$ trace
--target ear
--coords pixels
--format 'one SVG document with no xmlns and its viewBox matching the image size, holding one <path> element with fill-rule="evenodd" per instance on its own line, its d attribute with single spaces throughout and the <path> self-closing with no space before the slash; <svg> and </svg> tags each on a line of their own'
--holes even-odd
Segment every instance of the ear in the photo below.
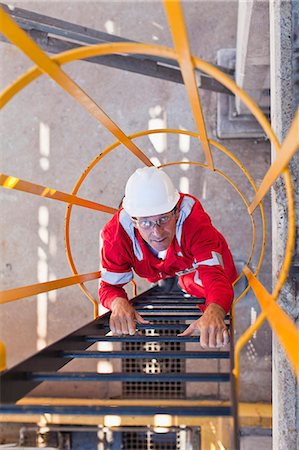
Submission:
<svg viewBox="0 0 299 450">
<path fill-rule="evenodd" d="M 176 221 L 178 220 L 180 212 L 179 208 L 177 208 L 175 213 L 175 217 Z"/>
</svg>

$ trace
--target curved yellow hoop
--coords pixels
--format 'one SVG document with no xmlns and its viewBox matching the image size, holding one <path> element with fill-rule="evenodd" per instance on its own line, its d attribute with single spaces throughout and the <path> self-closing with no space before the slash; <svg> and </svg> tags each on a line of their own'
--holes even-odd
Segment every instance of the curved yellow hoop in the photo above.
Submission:
<svg viewBox="0 0 299 450">
<path fill-rule="evenodd" d="M 134 43 L 122 43 L 102 44 L 82 47 L 64 52 L 51 58 L 54 61 L 60 65 L 76 60 L 114 53 L 125 53 L 148 54 L 177 60 L 176 52 L 170 48 L 154 45 Z M 237 84 L 225 74 L 210 64 L 199 58 L 192 56 L 192 60 L 195 68 L 199 69 L 213 77 L 241 99 L 260 124 L 268 137 L 274 146 L 275 150 L 279 152 L 281 146 L 267 119 L 255 102 L 249 97 L 247 93 L 237 86 Z M 289 230 L 284 259 L 282 265 L 279 278 L 272 294 L 277 298 L 281 288 L 285 281 L 288 273 L 291 262 L 291 256 L 294 248 L 295 238 L 295 221 L 293 191 L 293 187 L 291 182 L 289 170 L 285 169 L 283 173 L 287 190 L 287 194 L 289 207 Z M 18 92 L 32 81 L 41 75 L 40 69 L 35 66 L 22 76 L 0 94 L 0 107 L 2 107 Z"/>
<path fill-rule="evenodd" d="M 136 53 L 162 56 L 176 60 L 180 59 L 176 51 L 163 47 L 143 44 L 129 43 L 115 43 L 113 44 L 103 44 L 71 50 L 53 58 L 59 65 L 73 60 L 113 53 Z M 278 153 L 281 148 L 280 144 L 265 116 L 252 99 L 226 75 L 216 68 L 199 58 L 191 57 L 193 67 L 199 69 L 213 77 L 239 97 L 248 108 L 263 128 Z M 284 177 L 286 186 L 288 205 L 288 220 L 289 226 L 285 254 L 278 279 L 276 285 L 273 290 L 272 299 L 276 300 L 280 290 L 287 277 L 291 261 L 295 240 L 295 216 L 293 190 L 289 171 L 286 169 L 282 172 Z M 21 89 L 40 75 L 41 71 L 37 68 L 33 68 L 4 91 L 0 97 L 0 105 L 3 106 Z M 236 353 L 237 359 L 239 354 L 239 348 Z"/>
<path fill-rule="evenodd" d="M 95 158 L 82 173 L 75 185 L 72 191 L 72 195 L 76 195 L 86 177 L 96 165 L 100 161 L 113 150 L 121 144 L 119 140 L 108 147 Z M 73 274 L 78 274 L 72 255 L 70 243 L 70 218 L 72 209 L 72 205 L 68 205 L 65 220 L 65 237 L 67 258 Z M 257 189 L 253 179 L 245 168 L 235 156 L 233 155 L 222 145 L 213 140 L 209 140 L 210 145 L 211 144 L 227 155 L 242 171 L 252 186 L 256 193 Z M 156 130 L 148 130 L 139 132 L 129 136 L 130 139 L 133 139 L 151 134 L 166 133 L 179 134 L 183 134 L 198 138 L 196 133 L 184 130 L 168 129 L 158 129 Z M 266 226 L 263 206 L 261 202 L 260 206 L 263 228 L 263 239 L 261 251 L 255 275 L 259 272 L 264 255 L 264 250 L 266 238 Z M 248 210 L 249 203 L 236 185 L 232 180 L 219 170 L 215 169 L 215 171 L 226 179 L 240 195 Z M 256 240 L 256 228 L 253 215 L 249 214 L 252 224 L 253 235 L 252 242 L 251 251 L 246 263 L 248 265 L 252 257 Z M 80 287 L 89 300 L 93 303 L 95 314 L 96 314 L 98 304 L 95 298 L 90 293 L 83 282 Z M 208 169 L 210 168 L 205 164 L 194 162 L 188 162 L 185 164 L 193 164 Z M 238 302 L 248 291 L 250 287 L 247 287 L 234 302 Z M 164 167 L 168 165 L 182 164 L 182 162 L 173 162 L 160 166 Z M 241 271 L 235 283 L 244 275 Z"/>
</svg>

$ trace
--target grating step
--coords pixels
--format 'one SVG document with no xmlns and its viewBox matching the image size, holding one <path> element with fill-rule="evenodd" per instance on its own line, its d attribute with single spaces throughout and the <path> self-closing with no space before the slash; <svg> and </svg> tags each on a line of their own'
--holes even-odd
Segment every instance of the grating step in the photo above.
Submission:
<svg viewBox="0 0 299 450">
<path fill-rule="evenodd" d="M 53 372 L 55 373 L 47 372 L 39 372 L 37 373 L 28 374 L 29 379 L 40 382 L 43 381 L 107 381 L 111 382 L 116 381 L 128 381 L 132 382 L 147 381 L 164 381 L 171 382 L 171 381 L 194 382 L 230 382 L 230 373 L 170 373 L 155 373 L 151 374 L 137 373 L 105 373 L 83 372 Z"/>
<path fill-rule="evenodd" d="M 109 359 L 112 358 L 123 358 L 146 359 L 177 359 L 230 359 L 230 353 L 226 351 L 198 351 L 170 352 L 140 351 L 136 352 L 116 351 L 107 352 L 95 351 L 69 351 L 67 352 L 61 352 L 58 356 L 65 358 L 92 358 L 96 359 L 105 358 Z"/>
</svg>

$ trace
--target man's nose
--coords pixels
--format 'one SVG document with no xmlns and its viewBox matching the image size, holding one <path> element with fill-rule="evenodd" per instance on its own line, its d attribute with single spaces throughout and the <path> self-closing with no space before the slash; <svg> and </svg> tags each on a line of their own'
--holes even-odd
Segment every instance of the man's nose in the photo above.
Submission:
<svg viewBox="0 0 299 450">
<path fill-rule="evenodd" d="M 152 233 L 157 236 L 160 236 L 163 232 L 162 227 L 156 223 L 155 223 L 152 229 Z"/>
</svg>

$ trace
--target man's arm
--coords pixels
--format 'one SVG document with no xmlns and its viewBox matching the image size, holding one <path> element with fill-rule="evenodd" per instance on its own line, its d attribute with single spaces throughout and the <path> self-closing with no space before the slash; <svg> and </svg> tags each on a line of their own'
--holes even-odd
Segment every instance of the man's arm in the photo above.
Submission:
<svg viewBox="0 0 299 450">
<path fill-rule="evenodd" d="M 191 323 L 191 325 L 182 333 L 177 336 L 183 336 L 200 335 L 200 343 L 203 348 L 207 348 L 208 347 L 212 348 L 221 347 L 229 343 L 229 334 L 226 326 L 224 320 L 226 313 L 222 307 L 215 303 L 210 303 L 205 310 L 201 318 L 198 319 Z"/>
<path fill-rule="evenodd" d="M 125 284 L 131 281 L 133 277 L 131 262 L 127 257 L 127 253 L 122 250 L 125 242 L 120 230 L 115 217 L 110 224 L 109 230 L 105 227 L 102 234 L 103 241 L 102 256 L 102 278 L 100 283 L 99 294 L 100 301 L 103 306 L 111 310 L 110 322 L 109 322 L 112 333 L 120 335 L 125 334 L 134 334 L 136 331 L 136 323 L 148 323 L 136 311 L 130 303 L 126 292 L 124 288 Z"/>
</svg>

